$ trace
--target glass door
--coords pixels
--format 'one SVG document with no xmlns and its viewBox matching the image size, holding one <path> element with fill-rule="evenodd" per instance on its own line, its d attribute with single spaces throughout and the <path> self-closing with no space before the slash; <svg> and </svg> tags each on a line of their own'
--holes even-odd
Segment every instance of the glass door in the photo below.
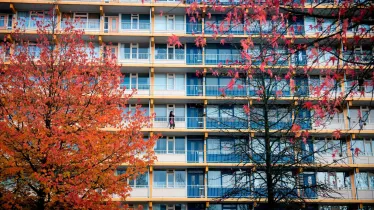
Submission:
<svg viewBox="0 0 374 210">
<path fill-rule="evenodd" d="M 130 47 L 131 55 L 131 59 L 138 59 L 138 44 L 131 44 Z"/>
<path fill-rule="evenodd" d="M 116 16 L 111 16 L 113 17 L 108 17 L 108 26 L 109 32 L 118 32 L 119 24 L 119 18 Z"/>
<path fill-rule="evenodd" d="M 133 13 L 131 16 L 131 29 L 134 30 L 138 30 L 139 28 L 139 15 L 137 14 L 134 15 Z"/>
</svg>

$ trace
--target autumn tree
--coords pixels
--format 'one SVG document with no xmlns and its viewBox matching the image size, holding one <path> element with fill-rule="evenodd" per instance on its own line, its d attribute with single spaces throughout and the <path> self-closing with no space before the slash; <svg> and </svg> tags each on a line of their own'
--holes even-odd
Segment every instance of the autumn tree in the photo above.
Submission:
<svg viewBox="0 0 374 210">
<path fill-rule="evenodd" d="M 371 101 L 373 97 L 373 55 L 370 43 L 373 39 L 373 5 L 371 1 L 280 1 L 276 0 L 254 1 L 209 1 L 192 1 L 186 11 L 191 24 L 204 24 L 204 33 L 195 35 L 195 42 L 198 47 L 206 47 L 209 42 L 218 42 L 226 49 L 231 49 L 231 54 L 223 56 L 218 55 L 219 67 L 196 71 L 196 75 L 204 77 L 209 74 L 219 77 L 227 77 L 232 78 L 219 91 L 217 97 L 227 99 L 225 105 L 239 105 L 243 107 L 242 112 L 237 115 L 231 110 L 224 114 L 228 118 L 213 117 L 208 103 L 207 120 L 207 127 L 219 129 L 231 138 L 232 142 L 224 147 L 228 150 L 218 158 L 223 162 L 240 162 L 237 168 L 226 180 L 230 179 L 233 187 L 221 191 L 219 198 L 248 197 L 261 202 L 269 209 L 275 209 L 281 205 L 298 208 L 305 206 L 307 199 L 321 197 L 338 198 L 343 196 L 340 192 L 325 183 L 319 183 L 314 179 L 309 180 L 308 172 L 320 171 L 337 163 L 346 164 L 348 156 L 357 155 L 357 150 L 349 150 L 344 142 L 348 135 L 342 134 L 342 130 L 354 129 L 356 122 L 362 130 L 368 116 L 361 113 L 350 116 L 361 120 L 352 122 L 348 116 L 348 127 L 342 122 L 345 117 L 342 111 L 348 107 L 348 100 L 359 98 L 364 101 Z M 319 136 L 328 137 L 332 139 L 320 143 L 317 149 L 315 143 Z M 179 45 L 178 36 L 169 37 L 169 43 Z M 205 58 L 209 58 L 209 51 L 205 50 Z M 328 151 L 329 157 L 320 157 Z M 221 115 L 226 110 L 217 110 Z M 344 178 L 343 185 L 349 185 Z"/>
<path fill-rule="evenodd" d="M 14 33 L 10 34 L 1 48 L 8 59 L 1 65 L 0 86 L 0 113 L 1 117 L 0 128 L 0 207 L 7 209 L 112 209 L 118 205 L 110 200 L 114 194 L 125 199 L 131 190 L 126 180 L 133 179 L 138 175 L 145 172 L 154 159 L 152 150 L 156 135 L 145 140 L 141 129 L 150 126 L 150 118 L 138 109 L 132 113 L 123 112 L 127 102 L 131 98 L 131 94 L 126 94 L 119 88 L 120 68 L 116 63 L 115 57 L 103 46 L 95 47 L 90 37 L 86 36 L 83 31 L 74 29 L 76 22 L 66 21 L 64 29 L 58 30 L 55 16 L 51 14 L 49 20 L 35 19 L 37 26 L 36 35 L 27 35 L 22 29 L 22 23 L 18 23 Z M 117 176 L 115 171 L 121 164 L 126 164 L 127 172 Z"/>
</svg>

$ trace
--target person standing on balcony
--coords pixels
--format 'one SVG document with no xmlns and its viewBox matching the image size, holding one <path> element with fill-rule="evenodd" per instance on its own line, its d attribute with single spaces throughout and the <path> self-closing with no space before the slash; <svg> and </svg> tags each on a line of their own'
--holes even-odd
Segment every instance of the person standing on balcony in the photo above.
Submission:
<svg viewBox="0 0 374 210">
<path fill-rule="evenodd" d="M 170 129 L 174 129 L 175 127 L 175 116 L 173 112 L 174 111 L 170 111 L 169 117 L 169 121 Z"/>
</svg>

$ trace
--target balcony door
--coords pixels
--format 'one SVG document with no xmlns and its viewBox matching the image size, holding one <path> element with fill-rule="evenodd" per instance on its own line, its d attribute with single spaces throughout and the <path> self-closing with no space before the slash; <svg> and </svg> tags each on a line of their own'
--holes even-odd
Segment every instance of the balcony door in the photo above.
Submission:
<svg viewBox="0 0 374 210">
<path fill-rule="evenodd" d="M 139 28 L 139 14 L 132 14 L 131 17 L 131 29 L 134 30 L 138 30 Z"/>
<path fill-rule="evenodd" d="M 117 16 L 109 16 L 107 17 L 106 17 L 108 21 L 107 30 L 110 32 L 118 32 L 119 30 L 119 17 Z"/>
<path fill-rule="evenodd" d="M 187 179 L 188 183 L 188 197 L 195 198 L 205 197 L 204 196 L 205 192 L 204 185 L 204 175 L 203 171 L 190 171 L 189 170 Z"/>
<path fill-rule="evenodd" d="M 118 46 L 117 46 L 109 45 L 111 46 L 107 46 L 107 50 L 109 50 L 105 53 L 109 53 L 107 54 L 108 58 L 112 60 L 117 58 L 118 52 Z"/>
<path fill-rule="evenodd" d="M 193 163 L 201 163 L 204 161 L 203 148 L 203 141 L 201 140 L 189 140 L 187 143 L 187 148 L 188 152 L 187 161 Z"/>
<path fill-rule="evenodd" d="M 0 14 L 0 29 L 7 29 L 8 21 L 8 15 L 2 14 Z"/>
<path fill-rule="evenodd" d="M 132 43 L 130 45 L 130 53 L 131 51 L 130 55 L 130 59 L 139 59 L 138 56 L 139 50 L 139 46 L 136 42 L 136 44 Z"/>
</svg>

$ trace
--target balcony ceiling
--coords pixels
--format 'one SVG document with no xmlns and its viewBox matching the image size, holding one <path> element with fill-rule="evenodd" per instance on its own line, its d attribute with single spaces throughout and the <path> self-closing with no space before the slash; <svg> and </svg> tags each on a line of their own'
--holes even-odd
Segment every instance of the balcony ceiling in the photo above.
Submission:
<svg viewBox="0 0 374 210">
<path fill-rule="evenodd" d="M 98 5 L 79 5 L 73 4 L 75 5 L 59 5 L 60 11 L 63 12 L 85 12 L 96 13 L 100 13 L 100 6 Z"/>
<path fill-rule="evenodd" d="M 47 11 L 52 9 L 53 7 L 53 5 L 49 4 L 35 4 L 19 3 L 15 3 L 14 5 L 16 10 L 19 11 Z M 9 8 L 9 6 L 5 7 L 8 8 Z"/>
<path fill-rule="evenodd" d="M 150 37 L 145 32 L 145 36 L 133 35 L 135 36 L 130 36 L 112 35 L 107 35 L 103 36 L 103 41 L 106 43 L 132 43 L 130 42 L 137 43 L 149 43 L 150 41 Z M 164 41 L 163 43 L 165 43 Z"/>
</svg>

